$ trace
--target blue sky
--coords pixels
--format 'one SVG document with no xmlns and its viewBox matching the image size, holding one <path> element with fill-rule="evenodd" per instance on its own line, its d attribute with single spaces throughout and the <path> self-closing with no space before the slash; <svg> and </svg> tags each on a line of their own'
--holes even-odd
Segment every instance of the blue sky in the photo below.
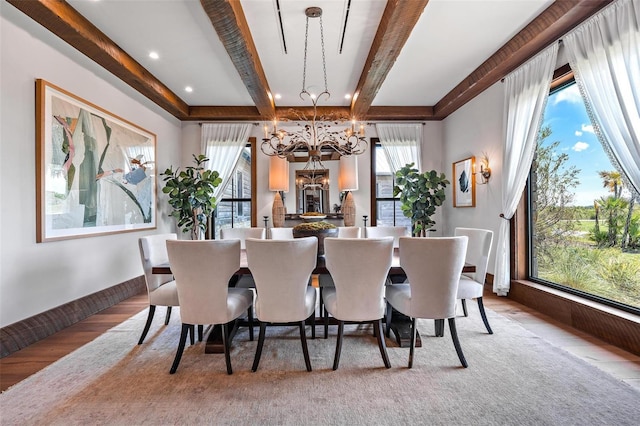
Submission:
<svg viewBox="0 0 640 426">
<path fill-rule="evenodd" d="M 574 165 L 580 172 L 578 178 L 580 183 L 575 189 L 574 205 L 581 206 L 593 205 L 594 200 L 610 194 L 603 186 L 602 179 L 598 176 L 598 171 L 609 171 L 614 170 L 594 132 L 576 83 L 551 95 L 548 100 L 545 112 L 543 126 L 551 126 L 552 133 L 546 140 L 547 144 L 556 141 L 560 141 L 559 149 L 569 155 L 568 166 Z"/>
</svg>

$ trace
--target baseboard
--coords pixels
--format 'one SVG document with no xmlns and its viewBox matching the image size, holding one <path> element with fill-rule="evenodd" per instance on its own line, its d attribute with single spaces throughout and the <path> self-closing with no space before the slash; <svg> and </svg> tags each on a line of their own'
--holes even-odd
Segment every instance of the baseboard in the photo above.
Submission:
<svg viewBox="0 0 640 426">
<path fill-rule="evenodd" d="M 128 298 L 147 290 L 143 275 L 109 288 L 86 296 L 12 324 L 0 329 L 0 359 L 53 334 L 96 313 L 108 308 Z"/>
<path fill-rule="evenodd" d="M 637 355 L 640 355 L 640 316 L 605 305 L 545 286 L 527 281 L 512 281 L 508 298 L 538 311 L 574 328 L 592 335 L 604 341 Z"/>
</svg>

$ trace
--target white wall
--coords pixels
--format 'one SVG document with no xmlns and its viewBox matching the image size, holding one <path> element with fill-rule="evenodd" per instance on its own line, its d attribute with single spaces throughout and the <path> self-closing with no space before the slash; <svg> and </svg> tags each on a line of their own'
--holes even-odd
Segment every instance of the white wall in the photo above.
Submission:
<svg viewBox="0 0 640 426">
<path fill-rule="evenodd" d="M 450 181 L 452 180 L 452 163 L 473 156 L 478 160 L 485 152 L 489 158 L 492 175 L 487 185 L 476 185 L 476 208 L 454 208 L 452 200 L 452 184 L 448 188 L 443 213 L 445 217 L 444 235 L 453 235 L 455 227 L 470 227 L 494 230 L 494 238 L 491 257 L 489 261 L 488 272 L 493 273 L 495 264 L 495 248 L 500 221 L 502 191 L 501 186 L 503 124 L 503 84 L 498 82 L 444 120 L 444 170 Z"/>
<path fill-rule="evenodd" d="M 141 275 L 142 271 L 137 245 L 138 237 L 156 232 L 169 232 L 174 230 L 173 220 L 167 220 L 168 203 L 160 193 L 157 214 L 157 230 L 43 243 L 36 244 L 35 119 L 35 79 L 41 78 L 138 125 L 157 135 L 157 166 L 160 171 L 181 161 L 181 123 L 57 38 L 3 0 L 0 5 L 0 220 L 0 326 L 5 326 L 33 315 Z"/>
</svg>

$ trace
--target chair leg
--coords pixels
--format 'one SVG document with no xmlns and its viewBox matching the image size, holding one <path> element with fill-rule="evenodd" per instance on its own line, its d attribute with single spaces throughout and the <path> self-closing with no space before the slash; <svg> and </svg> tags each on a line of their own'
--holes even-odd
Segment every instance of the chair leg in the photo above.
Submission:
<svg viewBox="0 0 640 426">
<path fill-rule="evenodd" d="M 328 324 L 329 326 L 328 312 L 326 308 L 326 307 L 323 308 L 324 328 L 324 339 L 327 339 L 328 337 Z"/>
<path fill-rule="evenodd" d="M 139 340 L 138 345 L 142 344 L 150 328 L 154 315 L 156 307 L 155 305 L 150 305 L 147 320 L 145 325 L 141 336 Z"/>
<path fill-rule="evenodd" d="M 466 304 L 466 299 L 461 299 L 463 311 L 464 316 L 467 317 L 468 317 L 467 305 Z"/>
<path fill-rule="evenodd" d="M 310 317 L 311 327 L 312 335 L 312 339 L 314 339 L 316 338 L 315 321 L 315 309 L 314 311 Z"/>
<path fill-rule="evenodd" d="M 341 351 L 342 347 L 342 343 L 344 326 L 344 322 L 341 320 L 339 320 L 338 329 L 338 334 L 336 344 L 336 348 L 333 367 L 333 370 L 337 370 L 339 365 Z"/>
<path fill-rule="evenodd" d="M 461 348 L 458 337 L 455 322 L 455 318 L 449 318 L 448 320 L 453 342 L 458 356 L 461 363 L 463 367 L 467 368 L 468 365 Z"/>
<path fill-rule="evenodd" d="M 168 325 L 170 320 L 172 309 L 172 307 L 171 306 L 167 306 L 167 309 L 165 319 L 165 325 Z"/>
<path fill-rule="evenodd" d="M 414 353 L 415 347 L 416 337 L 417 331 L 416 322 L 416 318 L 414 317 L 411 322 L 411 328 L 410 349 L 408 365 L 408 368 L 412 368 L 413 364 Z"/>
<path fill-rule="evenodd" d="M 203 332 L 204 328 L 202 324 L 201 324 L 199 325 L 198 326 L 198 341 L 201 342 L 202 342 L 203 338 Z"/>
<path fill-rule="evenodd" d="M 227 372 L 230 376 L 232 373 L 232 368 L 230 356 L 230 348 L 228 332 L 228 323 L 226 324 L 222 324 L 222 333 L 221 331 L 223 344 L 225 359 Z"/>
<path fill-rule="evenodd" d="M 266 322 L 260 322 L 260 326 L 259 337 L 253 364 L 252 369 L 253 373 L 257 371 L 259 363 L 264 342 L 266 329 Z"/>
<path fill-rule="evenodd" d="M 254 320 L 253 315 L 253 306 L 250 306 L 248 309 L 248 313 L 249 331 L 249 335 L 250 341 L 253 341 L 254 339 L 253 320 Z"/>
<path fill-rule="evenodd" d="M 483 298 L 478 296 L 477 301 L 478 305 L 481 316 L 481 317 L 488 332 L 488 334 L 493 334 L 493 332 L 489 324 L 484 307 L 483 302 Z"/>
<path fill-rule="evenodd" d="M 312 371 L 312 368 L 309 355 L 306 337 L 305 321 L 304 320 L 299 323 L 301 341 L 302 345 L 303 353 L 307 371 L 310 372 Z"/>
<path fill-rule="evenodd" d="M 377 319 L 379 320 L 373 322 L 374 328 L 376 331 L 376 335 L 378 342 L 378 344 L 383 361 L 386 368 L 391 368 L 391 365 L 388 356 L 387 352 L 385 339 L 383 335 L 382 319 Z"/>
<path fill-rule="evenodd" d="M 195 325 L 191 325 L 190 328 L 190 344 L 193 345 L 195 344 Z"/>
<path fill-rule="evenodd" d="M 435 325 L 435 336 L 438 337 L 443 337 L 444 335 L 444 319 L 436 319 L 435 321 L 434 319 Z"/>
<path fill-rule="evenodd" d="M 191 329 L 192 325 L 182 323 L 182 326 L 180 339 L 179 344 L 174 361 L 170 370 L 170 374 L 174 374 L 176 371 L 180 362 L 184 349 L 186 341 L 187 335 Z"/>
<path fill-rule="evenodd" d="M 390 337 L 390 328 L 392 316 L 392 312 L 393 308 L 390 303 L 387 302 L 386 307 L 385 323 L 386 327 L 386 334 L 385 332 L 386 337 Z"/>
</svg>

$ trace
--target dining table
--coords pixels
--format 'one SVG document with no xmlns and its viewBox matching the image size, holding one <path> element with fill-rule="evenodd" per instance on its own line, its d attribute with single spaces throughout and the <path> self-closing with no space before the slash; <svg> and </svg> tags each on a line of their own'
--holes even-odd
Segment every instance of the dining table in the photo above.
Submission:
<svg viewBox="0 0 640 426">
<path fill-rule="evenodd" d="M 391 330 L 399 347 L 409 347 L 411 335 L 411 320 L 407 317 L 395 311 L 394 310 L 391 325 Z M 218 326 L 214 326 L 209 335 L 205 347 L 205 353 L 224 353 L 223 341 L 221 333 L 222 327 Z M 392 263 L 388 274 L 392 282 L 399 282 L 405 274 L 400 263 L 400 254 L 398 248 L 394 248 Z M 240 267 L 231 281 L 229 285 L 234 285 L 239 275 L 251 274 L 247 260 L 246 249 L 242 249 L 240 255 Z M 326 266 L 324 255 L 319 255 L 317 259 L 317 265 L 311 274 L 331 274 Z M 152 266 L 152 273 L 157 274 L 171 274 L 171 268 L 169 262 Z M 238 326 L 247 326 L 247 321 L 239 318 L 232 327 L 228 327 L 229 331 L 227 338 L 231 341 L 236 333 Z M 465 263 L 462 272 L 467 273 L 472 273 L 476 270 L 475 265 Z M 421 346 L 421 340 L 418 332 L 415 344 L 416 348 Z M 315 319 L 316 325 L 323 324 L 324 319 L 320 316 Z"/>
</svg>

